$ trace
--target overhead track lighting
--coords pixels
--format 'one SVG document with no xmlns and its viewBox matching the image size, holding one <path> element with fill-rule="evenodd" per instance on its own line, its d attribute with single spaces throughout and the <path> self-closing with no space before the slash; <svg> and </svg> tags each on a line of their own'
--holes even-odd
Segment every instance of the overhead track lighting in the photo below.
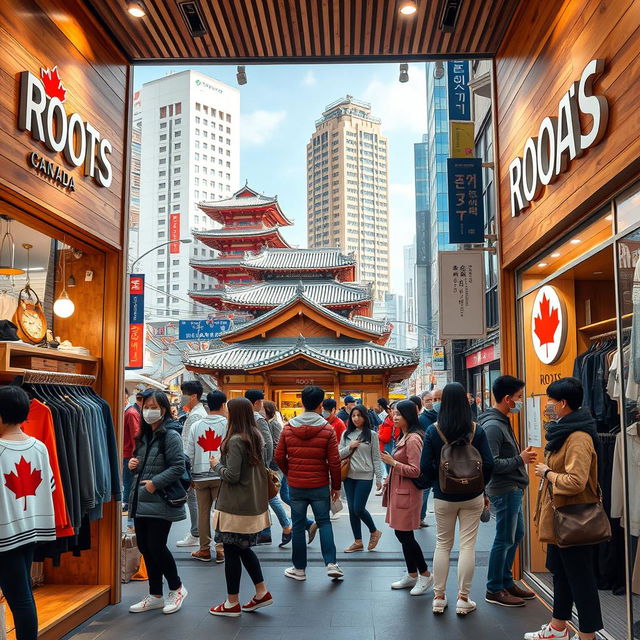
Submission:
<svg viewBox="0 0 640 640">
<path fill-rule="evenodd" d="M 400 5 L 399 12 L 405 16 L 410 16 L 414 15 L 417 11 L 417 4 L 416 0 L 401 0 Z"/>
<path fill-rule="evenodd" d="M 146 15 L 146 11 L 143 2 L 140 0 L 127 0 L 127 10 L 130 15 L 137 18 L 141 18 Z"/>
<path fill-rule="evenodd" d="M 203 15 L 198 3 L 194 0 L 186 0 L 183 2 L 179 2 L 178 5 L 187 26 L 192 37 L 201 37 L 206 35 L 208 31 Z"/>
<path fill-rule="evenodd" d="M 434 75 L 435 79 L 442 79 L 444 76 L 445 71 L 444 67 L 444 63 L 441 61 L 436 61 L 434 71 Z"/>
<path fill-rule="evenodd" d="M 462 5 L 462 0 L 445 0 L 443 6 L 439 24 L 440 29 L 445 32 L 454 32 L 459 16 Z"/>
<path fill-rule="evenodd" d="M 241 65 L 237 66 L 237 76 L 236 74 L 238 84 L 243 85 L 247 84 L 247 77 L 245 67 L 244 65 Z"/>
<path fill-rule="evenodd" d="M 400 69 L 399 82 L 404 83 L 408 82 L 409 80 L 408 69 L 408 63 L 401 63 L 400 65 Z"/>
</svg>

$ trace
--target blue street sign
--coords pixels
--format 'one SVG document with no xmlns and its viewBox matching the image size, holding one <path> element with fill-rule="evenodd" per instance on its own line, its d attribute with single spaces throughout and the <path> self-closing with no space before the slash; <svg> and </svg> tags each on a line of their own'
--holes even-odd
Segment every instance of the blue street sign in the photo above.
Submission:
<svg viewBox="0 0 640 640">
<path fill-rule="evenodd" d="M 453 244 L 472 243 L 484 243 L 484 221 L 482 162 L 480 158 L 447 158 L 449 217 L 449 242 Z"/>
<path fill-rule="evenodd" d="M 447 81 L 449 116 L 449 120 L 462 121 L 471 121 L 471 97 L 469 85 L 470 73 L 469 61 L 447 61 Z"/>
<path fill-rule="evenodd" d="M 179 320 L 179 340 L 208 340 L 216 338 L 231 328 L 231 319 L 221 318 L 215 319 L 211 318 L 206 320 Z"/>
</svg>

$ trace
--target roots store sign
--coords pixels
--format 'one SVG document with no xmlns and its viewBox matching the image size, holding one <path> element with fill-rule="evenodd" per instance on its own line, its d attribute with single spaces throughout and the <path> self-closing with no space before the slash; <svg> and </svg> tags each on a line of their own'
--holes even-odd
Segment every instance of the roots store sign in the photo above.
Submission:
<svg viewBox="0 0 640 640">
<path fill-rule="evenodd" d="M 33 139 L 41 143 L 48 150 L 62 155 L 68 164 L 75 168 L 84 167 L 84 175 L 93 178 L 98 185 L 107 188 L 111 185 L 113 176 L 112 167 L 108 157 L 112 151 L 111 142 L 102 136 L 96 128 L 77 113 L 68 114 L 64 105 L 67 92 L 60 77 L 56 66 L 51 69 L 41 69 L 40 78 L 28 71 L 20 72 L 20 100 L 18 118 L 18 126 L 20 130 L 30 132 Z M 74 177 L 65 169 L 34 149 L 28 156 L 28 163 L 39 173 L 59 186 L 71 192 L 75 190 Z"/>
</svg>

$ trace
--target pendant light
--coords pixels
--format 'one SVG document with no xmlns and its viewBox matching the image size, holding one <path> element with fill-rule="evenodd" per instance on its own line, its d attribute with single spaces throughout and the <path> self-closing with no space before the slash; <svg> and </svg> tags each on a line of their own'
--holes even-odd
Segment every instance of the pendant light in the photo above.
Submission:
<svg viewBox="0 0 640 640">
<path fill-rule="evenodd" d="M 15 244 L 13 236 L 10 231 L 11 219 L 5 216 L 1 216 L 6 222 L 6 231 L 2 238 L 0 245 L 0 275 L 9 276 L 24 275 L 24 270 L 15 267 Z"/>
<path fill-rule="evenodd" d="M 61 318 L 68 318 L 75 312 L 75 305 L 68 295 L 66 288 L 67 283 L 66 276 L 66 265 L 65 250 L 61 250 L 62 274 L 61 282 L 63 287 L 60 295 L 54 303 L 53 307 L 53 311 L 55 315 Z"/>
</svg>

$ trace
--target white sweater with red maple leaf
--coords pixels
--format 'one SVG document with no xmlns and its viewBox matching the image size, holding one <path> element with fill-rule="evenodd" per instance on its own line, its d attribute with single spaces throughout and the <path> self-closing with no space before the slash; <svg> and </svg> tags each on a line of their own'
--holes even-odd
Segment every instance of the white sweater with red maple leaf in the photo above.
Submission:
<svg viewBox="0 0 640 640">
<path fill-rule="evenodd" d="M 223 415 L 213 414 L 206 417 L 192 425 L 187 441 L 185 451 L 191 461 L 192 469 L 192 478 L 195 482 L 220 478 L 210 467 L 210 455 L 220 456 L 220 446 L 227 432 L 227 420 Z"/>
<path fill-rule="evenodd" d="M 0 439 L 0 554 L 28 544 L 51 541 L 56 539 L 55 517 L 52 495 L 55 488 L 55 484 L 47 450 L 44 444 L 32 436 L 25 440 L 17 441 Z"/>
</svg>

